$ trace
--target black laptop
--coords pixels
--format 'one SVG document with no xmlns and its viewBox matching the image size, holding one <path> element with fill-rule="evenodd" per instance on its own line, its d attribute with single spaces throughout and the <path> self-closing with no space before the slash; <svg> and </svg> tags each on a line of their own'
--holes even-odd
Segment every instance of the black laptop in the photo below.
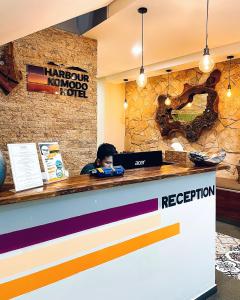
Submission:
<svg viewBox="0 0 240 300">
<path fill-rule="evenodd" d="M 147 152 L 136 152 L 122 153 L 114 155 L 113 160 L 114 166 L 120 165 L 124 167 L 126 169 L 140 168 L 147 167 L 160 166 L 165 164 L 169 164 L 170 163 L 163 162 L 162 153 L 162 151 L 151 151 Z"/>
</svg>

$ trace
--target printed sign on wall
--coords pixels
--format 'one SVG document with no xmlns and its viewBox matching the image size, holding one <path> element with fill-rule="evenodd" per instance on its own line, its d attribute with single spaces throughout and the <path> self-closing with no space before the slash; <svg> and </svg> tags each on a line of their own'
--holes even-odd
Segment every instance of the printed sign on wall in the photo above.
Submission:
<svg viewBox="0 0 240 300">
<path fill-rule="evenodd" d="M 89 76 L 87 71 L 78 67 L 68 67 L 64 70 L 59 68 L 55 63 L 49 63 L 50 67 L 43 67 L 31 65 L 27 65 L 27 90 L 31 92 L 42 92 L 52 94 L 58 94 L 66 96 L 78 97 L 83 98 L 88 98 L 87 91 L 88 90 Z"/>
</svg>

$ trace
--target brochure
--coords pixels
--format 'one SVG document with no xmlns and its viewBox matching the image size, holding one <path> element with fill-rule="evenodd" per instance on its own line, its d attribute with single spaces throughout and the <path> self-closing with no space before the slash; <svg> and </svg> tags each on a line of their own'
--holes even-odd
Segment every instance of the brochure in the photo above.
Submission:
<svg viewBox="0 0 240 300">
<path fill-rule="evenodd" d="M 46 176 L 46 180 L 49 182 L 53 182 L 65 179 L 67 177 L 61 155 L 59 145 L 57 142 L 47 142 L 43 143 L 39 143 L 39 148 L 41 155 L 44 168 Z"/>
</svg>

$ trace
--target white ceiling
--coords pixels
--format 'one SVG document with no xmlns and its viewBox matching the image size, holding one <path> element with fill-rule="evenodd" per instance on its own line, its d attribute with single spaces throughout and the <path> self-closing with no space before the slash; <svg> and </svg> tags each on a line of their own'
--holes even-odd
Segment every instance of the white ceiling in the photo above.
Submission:
<svg viewBox="0 0 240 300">
<path fill-rule="evenodd" d="M 206 5 L 206 0 L 135 0 L 129 5 L 119 11 L 102 23 L 84 35 L 98 40 L 98 77 L 103 77 L 124 72 L 127 70 L 138 68 L 140 64 L 140 57 L 134 57 L 131 52 L 132 47 L 137 43 L 140 43 L 141 33 L 141 18 L 136 9 L 144 5 L 148 8 L 148 12 L 145 16 L 145 65 L 167 62 L 180 57 L 185 57 L 189 55 L 200 55 L 200 51 L 204 46 Z M 240 7 L 240 0 L 210 0 L 209 23 L 209 44 L 210 48 L 215 48 L 222 49 L 223 46 L 240 42 L 240 19 L 239 15 Z"/>
<path fill-rule="evenodd" d="M 67 20 L 94 10 L 104 6 L 113 1 L 107 0 L 42 0 L 0 0 L 0 45 L 1 45 L 32 33 L 60 23 Z"/>
</svg>

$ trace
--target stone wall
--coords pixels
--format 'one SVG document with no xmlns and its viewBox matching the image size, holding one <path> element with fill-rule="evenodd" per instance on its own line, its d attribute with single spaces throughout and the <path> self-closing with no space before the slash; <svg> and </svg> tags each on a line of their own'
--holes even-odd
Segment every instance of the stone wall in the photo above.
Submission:
<svg viewBox="0 0 240 300">
<path fill-rule="evenodd" d="M 231 73 L 233 82 L 232 86 L 233 94 L 231 98 L 226 97 L 228 82 L 228 62 L 217 63 L 216 68 L 220 69 L 222 73 L 220 82 L 215 86 L 220 98 L 218 109 L 219 109 L 219 117 L 212 129 L 206 129 L 196 143 L 190 143 L 179 133 L 173 133 L 172 138 L 177 137 L 180 142 L 184 145 L 185 150 L 189 151 L 193 150 L 216 151 L 222 148 L 227 152 L 226 161 L 231 167 L 230 171 L 222 171 L 218 176 L 234 178 L 237 177 L 236 165 L 240 159 L 240 64 L 240 60 L 233 60 L 233 65 Z M 159 94 L 165 94 L 167 85 L 167 74 L 149 78 L 147 86 L 143 89 L 139 89 L 134 81 L 127 83 L 126 92 L 129 106 L 126 115 L 126 128 L 125 147 L 127 151 L 137 151 L 162 149 L 163 150 L 170 149 L 171 142 L 171 138 L 162 138 L 158 125 L 155 120 L 155 115 L 157 107 L 157 98 Z M 196 84 L 204 82 L 208 76 L 199 72 L 197 68 L 183 71 L 171 73 L 171 79 L 169 93 L 174 96 L 182 92 L 184 83 Z"/>
<path fill-rule="evenodd" d="M 14 42 L 14 52 L 17 68 L 22 71 L 23 79 L 17 87 L 7 96 L 0 91 L 0 147 L 8 162 L 7 143 L 41 142 L 54 141 L 59 142 L 64 162 L 71 175 L 78 174 L 81 167 L 95 158 L 97 140 L 96 105 L 97 100 L 96 89 L 97 49 L 97 41 L 70 33 L 55 29 L 50 28 L 33 34 Z M 45 67 L 49 61 L 51 61 L 69 66 L 77 66 L 88 71 L 90 80 L 87 99 L 34 92 L 28 92 L 26 88 L 26 64 L 30 64 Z M 8 176 L 10 168 L 8 163 Z"/>
</svg>

